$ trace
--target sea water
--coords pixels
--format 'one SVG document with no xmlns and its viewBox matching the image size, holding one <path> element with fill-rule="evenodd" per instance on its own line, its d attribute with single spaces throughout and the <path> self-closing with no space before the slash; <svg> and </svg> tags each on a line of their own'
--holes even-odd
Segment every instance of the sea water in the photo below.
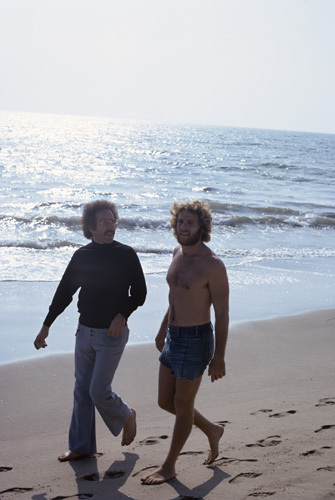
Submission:
<svg viewBox="0 0 335 500">
<path fill-rule="evenodd" d="M 5 327 L 5 344 L 11 352 L 17 350 L 16 342 L 23 342 L 28 337 L 26 332 L 17 340 L 18 323 L 29 321 L 31 308 L 35 319 L 43 320 L 57 284 L 73 252 L 88 241 L 82 235 L 80 221 L 83 204 L 96 199 L 106 199 L 116 203 L 120 220 L 115 239 L 130 245 L 137 251 L 149 284 L 149 304 L 135 313 L 132 342 L 153 341 L 165 304 L 167 293 L 165 277 L 176 242 L 171 232 L 169 209 L 173 202 L 200 199 L 210 204 L 213 220 L 213 230 L 210 246 L 226 265 L 231 289 L 230 315 L 233 322 L 301 312 L 306 310 L 334 307 L 335 205 L 335 135 L 208 126 L 165 124 L 103 118 L 25 113 L 0 112 L 0 241 L 2 322 Z M 153 309 L 157 315 L 155 327 L 151 326 Z M 69 350 L 64 341 L 57 349 Z M 31 332 L 29 340 L 38 332 Z"/>
</svg>

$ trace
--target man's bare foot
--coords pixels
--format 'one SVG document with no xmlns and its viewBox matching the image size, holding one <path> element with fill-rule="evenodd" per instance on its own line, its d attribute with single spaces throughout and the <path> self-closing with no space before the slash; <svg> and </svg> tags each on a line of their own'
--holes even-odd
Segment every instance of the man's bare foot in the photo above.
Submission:
<svg viewBox="0 0 335 500">
<path fill-rule="evenodd" d="M 146 476 L 141 479 L 142 484 L 151 485 L 156 485 L 161 484 L 170 480 L 176 477 L 176 473 L 168 470 L 162 466 L 160 467 L 150 474 Z"/>
<path fill-rule="evenodd" d="M 131 443 L 134 439 L 136 435 L 136 414 L 135 410 L 131 409 L 132 410 L 132 414 L 126 421 L 124 425 L 123 432 L 123 434 L 121 444 L 122 446 L 131 444 Z"/>
<path fill-rule="evenodd" d="M 86 454 L 82 454 L 74 452 L 70 450 L 61 454 L 58 458 L 58 459 L 60 462 L 64 462 L 74 460 L 80 460 L 80 459 L 89 457 L 92 455 Z"/>
<path fill-rule="evenodd" d="M 206 461 L 205 462 L 206 465 L 212 464 L 215 460 L 217 457 L 219 453 L 219 442 L 224 432 L 224 428 L 220 425 L 216 424 L 214 424 L 213 431 L 212 435 L 209 438 L 210 450 Z"/>
</svg>

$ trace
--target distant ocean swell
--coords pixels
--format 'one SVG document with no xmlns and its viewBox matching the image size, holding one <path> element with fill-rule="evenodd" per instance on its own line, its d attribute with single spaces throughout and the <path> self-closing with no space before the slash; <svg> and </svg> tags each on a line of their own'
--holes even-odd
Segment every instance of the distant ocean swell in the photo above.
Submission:
<svg viewBox="0 0 335 500">
<path fill-rule="evenodd" d="M 242 227 L 250 225 L 280 226 L 284 226 L 320 228 L 335 228 L 335 212 L 328 210 L 332 207 L 317 207 L 313 206 L 310 210 L 306 211 L 306 206 L 304 211 L 278 207 L 246 207 L 235 205 L 221 204 L 215 203 L 211 205 L 213 220 L 213 225 L 220 226 Z M 6 215 L 0 215 L 0 224 L 10 230 L 10 227 L 21 225 L 31 229 L 44 226 L 48 228 L 52 227 L 61 226 L 76 231 L 81 231 L 80 216 L 49 216 L 43 217 L 35 215 L 29 217 L 25 217 Z M 163 219 L 157 218 L 130 217 L 126 218 L 120 217 L 119 224 L 119 228 L 130 231 L 140 229 L 170 229 L 169 214 L 167 210 L 167 217 Z"/>
<path fill-rule="evenodd" d="M 89 242 L 82 234 L 81 217 L 83 205 L 98 198 L 115 201 L 120 218 L 115 240 L 131 246 L 138 254 L 148 283 L 148 300 L 134 322 L 132 342 L 148 342 L 148 316 L 153 322 L 162 306 L 165 311 L 168 290 L 165 278 L 177 243 L 171 230 L 169 210 L 174 201 L 203 200 L 210 204 L 214 226 L 209 247 L 225 262 L 230 284 L 230 314 L 232 322 L 297 313 L 312 309 L 334 307 L 335 210 L 334 199 L 335 163 L 335 135 L 224 127 L 160 124 L 99 118 L 0 112 L 0 247 L 1 323 L 10 326 L 2 330 L 2 356 L 7 346 L 6 361 L 13 358 L 14 337 L 16 354 L 29 335 L 15 329 L 18 324 L 33 324 L 34 316 L 38 324 L 75 250 Z M 58 350 L 64 350 L 68 331 L 62 328 Z M 69 319 L 69 309 L 63 317 Z M 27 349 L 31 353 L 31 340 Z"/>
<path fill-rule="evenodd" d="M 301 248 L 292 248 L 284 247 L 260 249 L 256 247 L 247 249 L 242 248 L 226 249 L 220 249 L 220 256 L 224 258 L 243 259 L 244 264 L 246 258 L 250 258 L 259 260 L 266 259 L 272 260 L 279 259 L 293 259 L 291 258 L 301 259 L 309 257 L 335 257 L 335 249 L 327 248 L 311 248 L 307 247 Z M 31 250 L 53 250 L 69 248 L 75 250 L 83 245 L 74 243 L 66 241 L 46 241 L 42 242 L 28 241 L 22 242 L 13 242 L 5 244 L 0 243 L 0 248 L 4 250 L 12 248 Z M 137 253 L 146 255 L 155 254 L 157 255 L 172 254 L 173 247 L 169 248 L 165 247 L 155 247 L 136 245 L 133 247 Z"/>
</svg>

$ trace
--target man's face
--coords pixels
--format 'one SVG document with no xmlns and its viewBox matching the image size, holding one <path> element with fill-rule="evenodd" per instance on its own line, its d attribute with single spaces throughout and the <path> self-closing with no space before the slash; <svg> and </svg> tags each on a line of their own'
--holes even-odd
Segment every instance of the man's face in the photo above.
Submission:
<svg viewBox="0 0 335 500">
<path fill-rule="evenodd" d="M 178 215 L 177 218 L 176 230 L 178 243 L 184 246 L 191 246 L 196 244 L 201 240 L 202 230 L 200 229 L 198 216 L 190 212 L 183 210 L 181 210 Z"/>
<path fill-rule="evenodd" d="M 108 209 L 98 211 L 95 215 L 96 221 L 96 228 L 90 228 L 92 235 L 92 240 L 97 243 L 104 244 L 113 242 L 114 237 L 117 224 L 117 222 L 112 211 Z"/>
</svg>

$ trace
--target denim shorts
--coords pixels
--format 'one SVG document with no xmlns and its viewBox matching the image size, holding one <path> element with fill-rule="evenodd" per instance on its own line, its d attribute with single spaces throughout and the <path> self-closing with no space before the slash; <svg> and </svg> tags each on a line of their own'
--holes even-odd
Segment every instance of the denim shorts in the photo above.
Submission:
<svg viewBox="0 0 335 500">
<path fill-rule="evenodd" d="M 212 358 L 214 351 L 214 342 L 213 327 L 211 322 L 203 325 L 186 327 L 182 326 L 169 326 L 165 344 L 159 359 L 163 366 L 170 368 L 173 375 L 177 378 L 183 378 L 192 381 L 202 375 Z"/>
</svg>

